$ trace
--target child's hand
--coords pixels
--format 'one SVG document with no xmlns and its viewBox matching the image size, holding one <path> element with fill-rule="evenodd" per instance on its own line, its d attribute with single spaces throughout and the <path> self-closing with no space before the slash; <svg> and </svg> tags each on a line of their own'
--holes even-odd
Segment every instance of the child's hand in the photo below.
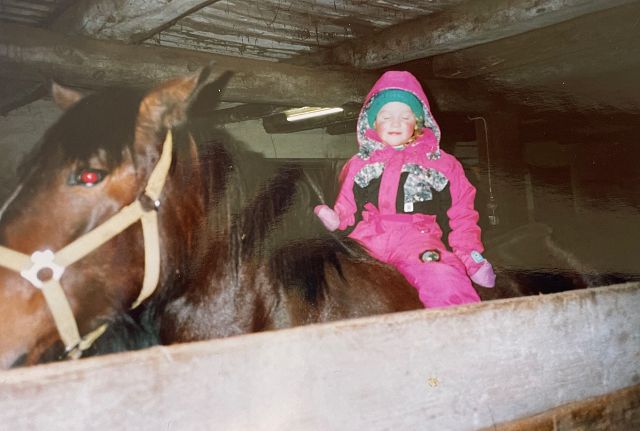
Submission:
<svg viewBox="0 0 640 431">
<path fill-rule="evenodd" d="M 314 212 L 320 219 L 324 225 L 328 230 L 332 232 L 338 228 L 340 224 L 340 220 L 338 215 L 336 212 L 326 205 L 319 205 L 314 208 Z"/>
<path fill-rule="evenodd" d="M 494 287 L 496 276 L 492 266 L 479 252 L 474 250 L 470 253 L 458 250 L 454 252 L 460 259 L 466 268 L 467 273 L 473 282 L 483 287 Z"/>
<path fill-rule="evenodd" d="M 486 259 L 484 261 L 478 270 L 470 277 L 473 282 L 483 287 L 492 288 L 495 284 L 495 280 L 496 276 L 492 266 Z"/>
</svg>

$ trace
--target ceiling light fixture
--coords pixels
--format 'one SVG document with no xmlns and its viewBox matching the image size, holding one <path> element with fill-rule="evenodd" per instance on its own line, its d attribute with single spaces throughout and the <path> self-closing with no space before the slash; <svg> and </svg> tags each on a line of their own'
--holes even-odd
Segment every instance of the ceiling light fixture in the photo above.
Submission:
<svg viewBox="0 0 640 431">
<path fill-rule="evenodd" d="M 340 107 L 325 108 L 319 107 L 303 107 L 284 111 L 287 121 L 293 122 L 316 117 L 324 116 L 337 113 L 345 111 Z"/>
</svg>

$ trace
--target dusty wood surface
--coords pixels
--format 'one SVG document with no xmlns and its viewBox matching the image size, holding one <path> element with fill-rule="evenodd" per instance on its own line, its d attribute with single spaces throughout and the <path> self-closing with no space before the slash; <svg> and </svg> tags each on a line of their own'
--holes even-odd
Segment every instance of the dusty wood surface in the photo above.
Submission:
<svg viewBox="0 0 640 431">
<path fill-rule="evenodd" d="M 436 76 L 466 78 L 479 75 L 490 91 L 504 94 L 507 101 L 545 109 L 578 106 L 587 106 L 594 112 L 614 106 L 629 112 L 636 112 L 640 107 L 638 100 L 637 70 L 640 66 L 640 46 L 637 42 L 638 26 L 637 17 L 640 12 L 640 2 L 583 17 L 554 26 L 498 41 L 482 46 L 478 46 L 433 58 L 433 66 Z M 589 121 L 582 121 L 581 128 L 588 127 Z"/>
<path fill-rule="evenodd" d="M 192 73 L 211 62 L 215 62 L 214 75 L 230 70 L 236 72 L 222 97 L 224 101 L 278 104 L 288 106 L 321 105 L 341 105 L 348 102 L 361 102 L 380 74 L 369 72 L 359 72 L 351 69 L 315 68 L 237 58 L 173 48 L 134 46 L 79 37 L 69 37 L 54 32 L 17 25 L 0 23 L 0 77 L 11 78 L 27 76 L 35 80 L 52 78 L 63 84 L 89 88 L 100 86 L 148 86 L 176 76 Z M 426 83 L 428 93 L 435 106 L 442 111 L 476 112 L 490 110 L 494 104 L 487 98 L 485 93 L 475 92 L 463 83 L 434 80 Z"/>
<path fill-rule="evenodd" d="M 372 0 L 363 1 L 341 0 L 285 1 L 281 0 L 235 0 L 217 2 L 183 18 L 149 42 L 167 46 L 178 47 L 241 57 L 302 62 L 316 64 L 321 58 L 318 54 L 325 49 L 354 38 L 367 37 L 378 30 L 426 15 L 436 13 L 465 1 L 459 0 Z"/>
<path fill-rule="evenodd" d="M 584 401 L 572 403 L 555 408 L 541 414 L 511 422 L 487 428 L 483 431 L 572 431 L 576 430 L 587 431 L 627 431 L 640 429 L 640 384 L 602 396 L 591 398 Z"/>
<path fill-rule="evenodd" d="M 440 14 L 429 16 L 386 29 L 368 38 L 346 43 L 334 49 L 332 55 L 334 62 L 341 64 L 349 64 L 359 68 L 372 69 L 385 67 L 417 59 L 453 51 L 508 37 L 598 11 L 629 3 L 634 0 L 611 0 L 607 1 L 589 0 L 484 0 L 467 2 L 457 7 L 447 10 Z"/>
<path fill-rule="evenodd" d="M 640 283 L 543 296 L 513 299 L 443 310 L 425 310 L 270 332 L 207 342 L 154 348 L 142 351 L 0 373 L 0 423 L 9 429 L 52 429 L 114 429 L 335 430 L 473 430 L 537 414 L 561 405 L 613 392 L 640 382 Z"/>
<path fill-rule="evenodd" d="M 463 79 L 536 64 L 552 63 L 559 58 L 576 55 L 597 59 L 599 55 L 593 54 L 608 49 L 615 52 L 622 46 L 632 45 L 637 39 L 638 31 L 637 17 L 640 13 L 640 1 L 631 4 L 584 16 L 555 25 L 532 31 L 488 44 L 480 45 L 450 53 L 436 56 L 431 60 L 434 73 L 437 77 Z M 602 64 L 600 68 L 609 68 L 613 65 Z M 622 55 L 620 61 L 625 60 Z"/>
<path fill-rule="evenodd" d="M 158 31 L 170 25 L 176 20 L 218 0 L 182 0 L 178 1 L 164 0 L 138 0 L 133 2 L 129 0 L 85 0 L 77 2 L 66 10 L 50 27 L 55 30 L 63 33 L 84 35 L 104 39 L 120 40 L 127 42 L 139 42 L 154 34 Z"/>
<path fill-rule="evenodd" d="M 154 84 L 172 77 L 192 73 L 211 62 L 216 62 L 215 73 L 220 74 L 229 69 L 236 72 L 223 98 L 228 101 L 283 104 L 303 106 L 308 103 L 330 104 L 361 100 L 376 79 L 376 74 L 358 74 L 351 71 L 311 68 L 236 58 L 172 48 L 128 45 L 79 37 L 69 37 L 50 31 L 9 24 L 0 24 L 0 76 L 23 76 L 27 74 L 43 77 L 51 77 L 65 84 L 88 87 L 121 85 L 138 86 Z"/>
</svg>

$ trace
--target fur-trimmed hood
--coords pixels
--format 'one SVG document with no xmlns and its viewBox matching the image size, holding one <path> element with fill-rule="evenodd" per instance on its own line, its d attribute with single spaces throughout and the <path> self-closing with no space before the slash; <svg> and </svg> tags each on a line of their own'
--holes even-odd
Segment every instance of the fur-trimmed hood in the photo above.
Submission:
<svg viewBox="0 0 640 431">
<path fill-rule="evenodd" d="M 384 149 L 384 145 L 375 130 L 369 127 L 368 108 L 374 99 L 381 91 L 391 89 L 400 89 L 411 93 L 419 99 L 423 106 L 424 112 L 424 124 L 423 135 L 415 141 L 412 145 L 425 144 L 425 141 L 431 141 L 429 152 L 429 158 L 439 158 L 439 145 L 441 132 L 439 127 L 432 115 L 427 97 L 422 87 L 414 75 L 406 71 L 388 71 L 383 74 L 374 85 L 366 97 L 358 117 L 356 134 L 359 147 L 359 156 L 363 159 L 368 159 L 374 151 Z"/>
</svg>

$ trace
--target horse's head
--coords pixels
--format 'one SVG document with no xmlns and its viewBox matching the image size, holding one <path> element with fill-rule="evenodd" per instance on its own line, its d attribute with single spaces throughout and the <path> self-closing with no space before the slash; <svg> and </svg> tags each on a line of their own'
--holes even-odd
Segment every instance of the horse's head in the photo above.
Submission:
<svg viewBox="0 0 640 431">
<path fill-rule="evenodd" d="M 141 285 L 158 278 L 160 284 L 177 275 L 177 266 L 166 265 L 178 259 L 177 250 L 187 247 L 194 230 L 185 226 L 196 222 L 204 214 L 197 163 L 176 163 L 176 157 L 192 161 L 196 156 L 193 143 L 166 151 L 170 129 L 176 129 L 175 135 L 186 136 L 182 129 L 190 102 L 202 83 L 202 77 L 192 76 L 167 82 L 145 94 L 122 90 L 110 90 L 84 97 L 74 91 L 54 84 L 53 97 L 65 111 L 60 120 L 47 131 L 39 145 L 24 161 L 19 171 L 19 186 L 0 210 L 0 313 L 0 369 L 19 364 L 31 364 L 60 356 L 65 347 L 68 351 L 87 334 L 92 334 L 114 315 L 128 310 L 136 300 L 141 300 Z M 173 245 L 162 233 L 172 229 Z M 153 218 L 160 219 L 159 228 L 155 227 Z M 162 246 L 153 248 L 159 237 Z M 170 170 L 168 179 L 164 182 L 164 174 Z M 159 275 L 150 274 L 158 269 Z"/>
</svg>

